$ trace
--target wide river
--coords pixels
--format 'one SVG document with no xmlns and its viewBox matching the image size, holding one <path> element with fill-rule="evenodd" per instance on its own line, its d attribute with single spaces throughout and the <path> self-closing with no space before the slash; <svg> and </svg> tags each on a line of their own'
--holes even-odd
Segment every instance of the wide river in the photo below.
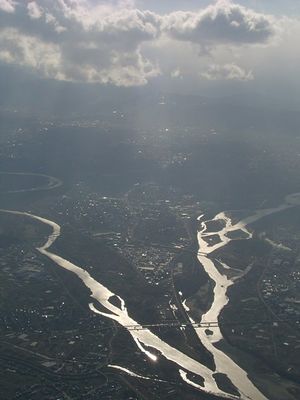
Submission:
<svg viewBox="0 0 300 400">
<path fill-rule="evenodd" d="M 36 250 L 51 260 L 60 267 L 73 272 L 91 292 L 91 298 L 102 304 L 108 312 L 99 311 L 92 301 L 89 305 L 90 311 L 114 320 L 128 330 L 138 348 L 153 362 L 158 362 L 158 352 L 177 366 L 179 375 L 186 383 L 195 388 L 222 398 L 235 399 L 268 400 L 250 380 L 246 372 L 240 367 L 227 355 L 214 346 L 223 338 L 219 327 L 210 328 L 209 336 L 203 328 L 195 328 L 200 341 L 212 355 L 216 366 L 216 370 L 212 370 L 162 340 L 148 329 L 132 330 L 132 325 L 140 327 L 139 323 L 133 319 L 127 309 L 125 301 L 116 294 L 96 280 L 80 266 L 74 264 L 51 251 L 51 246 L 61 234 L 61 227 L 53 221 L 25 212 L 0 209 L 1 212 L 28 217 L 48 226 L 52 229 L 47 241 Z M 210 308 L 199 322 L 212 321 L 217 321 L 221 311 L 228 302 L 227 291 L 228 287 L 234 284 L 234 279 L 230 279 L 224 274 L 220 273 L 216 265 L 217 261 L 213 257 L 213 252 L 225 246 L 232 240 L 238 240 L 235 234 L 235 239 L 231 239 L 226 235 L 230 232 L 243 232 L 242 238 L 251 239 L 251 233 L 247 230 L 248 225 L 264 217 L 300 204 L 300 194 L 297 193 L 286 197 L 284 204 L 279 207 L 255 211 L 252 215 L 233 224 L 230 218 L 224 213 L 217 214 L 213 220 L 223 222 L 223 227 L 216 231 L 208 231 L 206 225 L 208 221 L 202 221 L 202 215 L 199 219 L 200 229 L 198 233 L 199 252 L 198 260 L 214 283 L 214 296 Z M 224 373 L 238 390 L 239 396 L 227 393 L 219 388 L 214 377 L 215 372 Z M 124 367 L 113 365 L 111 367 L 140 378 L 148 379 Z M 189 373 L 203 377 L 203 386 L 193 381 Z M 215 235 L 219 236 L 219 243 L 210 244 L 209 237 Z M 110 301 L 116 295 L 120 300 L 120 307 L 113 305 Z M 225 270 L 231 267 L 223 265 Z M 188 314 L 188 307 L 183 304 Z"/>
</svg>

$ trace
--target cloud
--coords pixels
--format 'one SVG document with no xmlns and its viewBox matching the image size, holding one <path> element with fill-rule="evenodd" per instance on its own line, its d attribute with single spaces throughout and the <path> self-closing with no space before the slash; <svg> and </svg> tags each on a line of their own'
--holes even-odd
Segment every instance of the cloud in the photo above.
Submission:
<svg viewBox="0 0 300 400">
<path fill-rule="evenodd" d="M 28 4 L 27 6 L 28 14 L 31 18 L 36 19 L 41 18 L 42 14 L 43 16 L 43 12 L 42 10 L 36 2 L 33 1 L 29 3 Z"/>
<path fill-rule="evenodd" d="M 64 79 L 60 66 L 61 66 L 61 54 L 58 46 L 51 43 L 46 43 L 35 37 L 23 35 L 20 35 L 18 30 L 14 28 L 7 28 L 0 33 L 0 58 L 5 62 L 29 67 L 41 73 L 42 76 L 58 79 Z"/>
<path fill-rule="evenodd" d="M 276 31 L 276 22 L 272 17 L 258 13 L 226 0 L 220 0 L 215 4 L 194 12 L 186 12 L 180 11 L 162 15 L 136 8 L 134 0 L 47 0 L 33 1 L 27 0 L 0 0 L 0 61 L 14 64 L 34 70 L 43 77 L 73 81 L 109 83 L 119 86 L 134 86 L 147 84 L 150 79 L 161 74 L 161 69 L 157 60 L 163 61 L 155 51 L 155 45 L 164 40 L 168 47 L 175 49 L 172 54 L 173 59 L 166 62 L 168 71 L 163 67 L 169 77 L 177 78 L 188 75 L 182 67 L 177 73 L 181 55 L 176 54 L 176 44 L 187 42 L 191 43 L 191 48 L 196 44 L 209 49 L 223 45 L 234 45 L 239 46 L 268 43 Z M 215 66 L 206 72 L 206 77 L 223 74 L 229 77 L 223 79 L 250 79 L 246 72 L 233 64 L 228 64 L 222 67 Z M 145 56 L 146 52 L 152 45 L 152 50 Z"/>
<path fill-rule="evenodd" d="M 13 13 L 15 11 L 14 2 L 11 0 L 0 0 L 0 10 L 1 10 L 8 13 Z"/>
<path fill-rule="evenodd" d="M 178 68 L 175 69 L 170 72 L 171 78 L 178 79 L 182 79 L 182 77 L 183 77 L 180 69 Z"/>
<path fill-rule="evenodd" d="M 176 40 L 188 41 L 199 44 L 211 46 L 225 44 L 240 45 L 265 43 L 276 33 L 275 22 L 272 17 L 262 14 L 257 13 L 251 10 L 227 0 L 220 0 L 215 4 L 208 7 L 197 12 L 188 12 L 178 11 L 170 14 L 164 21 L 164 31 Z"/>
<path fill-rule="evenodd" d="M 247 71 L 232 62 L 231 64 L 227 64 L 223 65 L 214 64 L 210 65 L 208 69 L 204 72 L 200 74 L 202 78 L 209 80 L 229 80 L 246 81 L 253 80 L 254 78 L 252 71 Z"/>
<path fill-rule="evenodd" d="M 121 86 L 142 85 L 147 83 L 148 79 L 158 75 L 160 71 L 157 65 L 144 57 L 141 52 L 140 47 L 143 42 L 154 40 L 159 33 L 160 17 L 148 11 L 140 11 L 132 8 L 127 1 L 124 9 L 124 2 L 102 4 L 93 7 L 88 2 L 80 0 L 45 0 L 38 3 L 34 1 L 29 2 L 15 1 L 15 8 L 9 17 L 0 13 L 0 59 L 5 62 L 13 63 L 31 68 L 39 72 L 42 76 L 57 79 L 91 82 L 110 83 Z"/>
</svg>

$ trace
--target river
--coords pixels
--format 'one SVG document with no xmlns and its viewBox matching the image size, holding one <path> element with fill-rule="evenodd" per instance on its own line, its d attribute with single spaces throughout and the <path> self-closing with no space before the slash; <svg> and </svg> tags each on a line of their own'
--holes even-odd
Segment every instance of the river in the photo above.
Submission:
<svg viewBox="0 0 300 400">
<path fill-rule="evenodd" d="M 230 279 L 224 274 L 220 273 L 216 265 L 217 261 L 213 256 L 214 251 L 223 247 L 233 240 L 246 240 L 252 238 L 252 234 L 247 228 L 248 225 L 257 221 L 262 218 L 285 210 L 295 206 L 300 205 L 300 193 L 296 193 L 291 195 L 286 196 L 284 204 L 273 208 L 257 210 L 251 215 L 235 223 L 223 212 L 216 215 L 213 220 L 207 221 L 202 221 L 203 215 L 198 218 L 201 227 L 197 235 L 199 247 L 198 260 L 210 278 L 214 283 L 214 295 L 212 303 L 208 311 L 202 317 L 200 321 L 195 322 L 203 322 L 217 321 L 221 312 L 228 302 L 227 292 L 228 288 L 236 282 L 235 278 Z M 253 385 L 246 372 L 240 367 L 229 357 L 214 345 L 224 338 L 219 327 L 210 327 L 208 332 L 201 328 L 194 328 L 200 340 L 207 350 L 213 355 L 216 367 L 216 371 L 227 375 L 227 376 L 238 390 L 241 396 L 247 398 L 254 400 L 267 398 Z M 224 226 L 218 230 L 208 232 L 207 225 L 210 221 L 222 221 Z M 238 232 L 240 231 L 247 235 L 239 238 L 231 239 L 228 235 L 229 232 Z M 219 237 L 218 243 L 210 244 L 209 237 Z M 226 270 L 231 269 L 231 267 L 223 264 Z M 188 307 L 186 308 L 187 315 L 189 313 Z M 191 322 L 195 321 L 190 317 Z M 241 276 L 245 276 L 242 272 Z"/>
<path fill-rule="evenodd" d="M 235 399 L 268 400 L 255 386 L 244 370 L 240 367 L 227 355 L 214 346 L 223 338 L 219 327 L 209 328 L 212 334 L 207 335 L 203 328 L 195 328 L 200 341 L 213 356 L 216 367 L 214 371 L 165 342 L 148 329 L 138 330 L 133 330 L 131 325 L 140 326 L 129 314 L 124 300 L 96 280 L 83 268 L 52 252 L 51 247 L 61 234 L 61 227 L 56 223 L 50 220 L 30 213 L 17 211 L 0 209 L 1 212 L 28 217 L 50 227 L 51 232 L 46 241 L 37 251 L 44 256 L 51 260 L 60 267 L 74 273 L 91 292 L 91 298 L 100 303 L 108 312 L 98 311 L 96 304 L 92 301 L 89 305 L 90 310 L 95 313 L 114 320 L 128 330 L 138 348 L 147 355 L 152 362 L 158 362 L 158 353 L 177 365 L 179 375 L 188 385 L 222 398 Z M 198 233 L 199 253 L 198 257 L 200 263 L 214 283 L 214 298 L 209 310 L 202 317 L 201 322 L 210 321 L 217 321 L 221 311 L 228 302 L 227 291 L 228 287 L 234 284 L 234 280 L 219 272 L 215 264 L 212 253 L 217 249 L 223 247 L 232 240 L 227 236 L 228 232 L 236 232 L 240 230 L 246 234 L 248 239 L 253 237 L 246 226 L 264 217 L 300 204 L 300 194 L 297 193 L 286 197 L 284 204 L 279 207 L 255 211 L 252 215 L 233 224 L 230 218 L 224 212 L 215 216 L 214 220 L 222 220 L 226 226 L 215 232 L 207 232 L 207 221 L 202 221 L 203 216 L 199 217 L 201 228 Z M 213 375 L 217 372 L 225 374 L 241 394 L 237 396 L 225 392 L 219 388 Z M 188 376 L 188 372 L 203 377 L 203 386 L 193 382 Z M 219 235 L 220 242 L 211 245 L 208 240 L 211 235 Z M 110 301 L 116 295 L 120 300 L 120 307 L 113 305 Z M 125 368 L 118 366 L 110 366 L 125 372 L 136 374 Z M 188 314 L 188 307 L 184 304 L 185 308 Z M 229 269 L 230 265 L 225 267 Z"/>
</svg>

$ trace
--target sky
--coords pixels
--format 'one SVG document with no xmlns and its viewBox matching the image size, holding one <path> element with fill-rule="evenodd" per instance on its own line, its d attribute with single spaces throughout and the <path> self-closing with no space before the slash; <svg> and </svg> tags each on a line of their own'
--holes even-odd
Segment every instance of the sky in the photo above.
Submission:
<svg viewBox="0 0 300 400">
<path fill-rule="evenodd" d="M 38 79 L 110 85 L 117 87 L 134 87 L 160 85 L 180 92 L 188 89 L 198 91 L 211 88 L 237 87 L 243 89 L 271 91 L 277 97 L 284 93 L 296 96 L 300 88 L 299 72 L 300 66 L 300 55 L 298 41 L 300 34 L 300 2 L 293 0 L 220 0 L 216 1 L 202 0 L 38 0 L 0 0 L 0 78 L 4 70 L 8 80 L 7 67 L 17 68 L 20 74 L 30 72 Z"/>
<path fill-rule="evenodd" d="M 197 10 L 200 8 L 202 8 L 214 3 L 213 1 L 209 0 L 163 0 L 159 1 L 139 0 L 135 3 L 139 8 L 146 9 L 150 9 L 159 13 L 171 12 L 175 10 Z M 293 16 L 296 13 L 300 14 L 300 2 L 296 0 L 241 0 L 237 3 L 246 7 L 254 9 L 260 12 L 274 13 L 280 15 L 284 14 Z"/>
</svg>

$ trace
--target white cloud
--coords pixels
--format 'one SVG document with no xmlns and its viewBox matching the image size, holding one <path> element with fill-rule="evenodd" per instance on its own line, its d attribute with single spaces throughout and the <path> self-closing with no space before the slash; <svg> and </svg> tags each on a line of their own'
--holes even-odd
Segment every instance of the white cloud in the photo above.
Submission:
<svg viewBox="0 0 300 400">
<path fill-rule="evenodd" d="M 215 4 L 208 7 L 197 12 L 188 12 L 178 11 L 170 14 L 164 21 L 164 30 L 175 39 L 184 41 L 188 41 L 203 45 L 213 46 L 223 44 L 241 45 L 248 44 L 258 44 L 267 42 L 274 34 L 276 30 L 274 18 L 266 15 L 257 13 L 251 10 L 227 0 L 220 0 Z"/>
<path fill-rule="evenodd" d="M 250 80 L 253 75 L 234 64 L 229 64 L 223 59 L 214 58 L 213 49 L 228 48 L 233 45 L 240 49 L 252 45 L 269 43 L 276 31 L 277 23 L 273 17 L 258 13 L 226 0 L 220 0 L 215 4 L 194 12 L 177 11 L 163 16 L 149 11 L 136 9 L 134 0 L 42 0 L 38 1 L 10 0 L 0 0 L 0 61 L 17 64 L 35 70 L 42 76 L 59 79 L 88 82 L 109 83 L 120 86 L 143 85 L 150 79 L 161 74 L 161 69 L 169 77 L 182 79 L 190 74 L 194 67 L 191 60 L 200 59 L 210 56 L 215 64 L 202 74 L 207 79 L 217 79 L 212 76 L 221 76 L 226 79 Z M 178 50 L 181 46 L 189 47 L 187 51 L 195 53 L 182 60 Z M 163 43 L 171 57 L 164 56 L 159 43 Z M 199 53 L 199 47 L 210 51 Z M 195 70 L 200 71 L 197 64 Z M 195 44 L 198 48 L 195 52 Z"/>
<path fill-rule="evenodd" d="M 14 28 L 7 28 L 1 32 L 0 39 L 0 57 L 9 62 L 15 64 L 20 64 L 34 69 L 42 74 L 43 76 L 50 77 L 57 79 L 63 79 L 64 77 L 60 69 L 61 57 L 59 50 L 59 46 L 51 43 L 46 43 L 35 37 L 22 35 Z"/>
<path fill-rule="evenodd" d="M 0 0 L 0 10 L 1 10 L 8 13 L 13 13 L 15 11 L 14 2 L 11 0 Z"/>
<path fill-rule="evenodd" d="M 247 81 L 255 79 L 252 71 L 247 71 L 239 66 L 233 63 L 229 64 L 222 65 L 214 64 L 210 65 L 208 69 L 200 74 L 202 78 L 209 80 L 228 80 Z"/>
<path fill-rule="evenodd" d="M 171 74 L 171 78 L 178 79 L 182 79 L 182 77 L 183 77 L 180 69 L 179 68 L 175 68 L 177 69 L 172 70 L 170 76 Z"/>
<path fill-rule="evenodd" d="M 36 2 L 32 1 L 33 2 L 28 3 L 27 7 L 28 11 L 28 14 L 31 18 L 36 19 L 40 18 L 41 17 L 43 13 L 42 10 Z"/>
<path fill-rule="evenodd" d="M 146 59 L 141 52 L 140 47 L 143 42 L 155 39 L 159 33 L 160 18 L 153 13 L 140 11 L 131 7 L 130 3 L 126 2 L 126 9 L 123 2 L 113 5 L 109 3 L 93 7 L 85 1 L 77 0 L 45 0 L 39 3 L 32 1 L 26 5 L 23 1 L 16 1 L 16 10 L 8 19 L 0 15 L 0 21 L 2 28 L 0 32 L 0 42 L 1 46 L 0 59 L 5 62 L 11 62 L 35 69 L 44 76 L 59 79 L 93 82 L 109 83 L 126 86 L 146 84 L 149 78 L 156 76 L 160 73 L 159 68 L 156 63 Z"/>
</svg>

